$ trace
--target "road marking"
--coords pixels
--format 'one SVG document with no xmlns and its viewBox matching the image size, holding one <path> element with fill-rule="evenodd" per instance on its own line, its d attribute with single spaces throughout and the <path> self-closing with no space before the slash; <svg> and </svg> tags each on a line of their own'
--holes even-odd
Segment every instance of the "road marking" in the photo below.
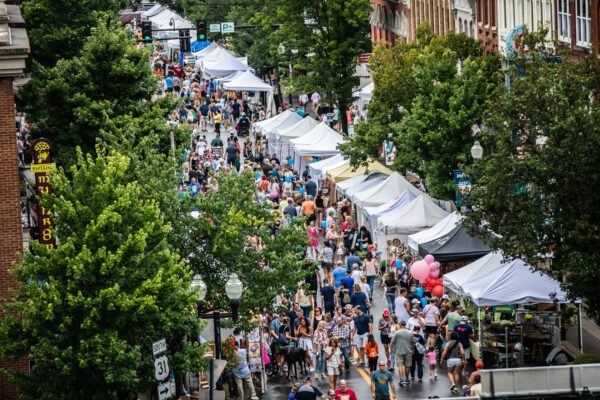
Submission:
<svg viewBox="0 0 600 400">
<path fill-rule="evenodd" d="M 357 367 L 357 370 L 359 373 L 369 386 L 370 386 L 371 382 L 371 379 L 368 373 L 363 370 L 363 368 L 359 367 Z"/>
</svg>

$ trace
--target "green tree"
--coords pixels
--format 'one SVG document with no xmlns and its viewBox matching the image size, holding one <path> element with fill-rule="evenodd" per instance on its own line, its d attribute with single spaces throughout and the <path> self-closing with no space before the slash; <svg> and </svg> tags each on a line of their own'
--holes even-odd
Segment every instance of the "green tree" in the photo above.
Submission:
<svg viewBox="0 0 600 400">
<path fill-rule="evenodd" d="M 421 54 L 418 61 L 413 67 L 411 76 L 417 89 L 417 94 L 405 116 L 399 122 L 391 124 L 393 134 L 392 138 L 397 150 L 395 165 L 399 170 L 408 170 L 419 173 L 425 180 L 426 187 L 433 196 L 448 199 L 453 197 L 454 191 L 452 171 L 471 162 L 470 151 L 473 141 L 471 126 L 481 120 L 488 99 L 500 82 L 499 76 L 495 72 L 498 68 L 497 58 L 492 57 L 467 58 L 460 69 L 457 68 L 457 54 L 450 49 L 442 46 L 435 48 L 431 43 Z"/>
<path fill-rule="evenodd" d="M 2 306 L 7 317 L 0 322 L 0 356 L 16 360 L 27 356 L 32 363 L 32 376 L 15 376 L 25 399 L 131 399 L 155 386 L 152 358 L 152 342 L 164 337 L 172 354 L 169 359 L 175 370 L 198 371 L 202 366 L 203 347 L 187 343 L 186 337 L 198 337 L 201 326 L 194 312 L 195 296 L 189 289 L 192 273 L 167 242 L 172 228 L 165 222 L 155 201 L 150 200 L 139 184 L 130 179 L 131 159 L 116 153 L 84 157 L 80 152 L 77 162 L 68 175 L 61 169 L 51 177 L 55 194 L 43 199 L 42 204 L 55 214 L 57 249 L 49 250 L 34 243 L 32 252 L 25 254 L 22 265 L 15 269 L 15 276 L 23 284 L 15 298 Z"/>
<path fill-rule="evenodd" d="M 319 91 L 326 97 L 323 101 L 333 104 L 337 103 L 343 114 L 352 101 L 353 92 L 359 83 L 359 78 L 355 76 L 358 55 L 370 50 L 370 41 L 368 37 L 370 5 L 369 0 L 307 0 L 302 2 L 295 0 L 282 0 L 278 5 L 277 18 L 282 24 L 280 29 L 271 37 L 277 47 L 281 44 L 287 52 L 299 51 L 290 57 L 293 67 L 308 73 L 291 76 L 286 83 L 295 93 Z M 347 118 L 341 118 L 343 130 L 347 132 Z"/>
<path fill-rule="evenodd" d="M 128 4 L 128 0 L 23 0 L 21 6 L 24 18 L 27 24 L 32 59 L 43 66 L 50 67 L 54 66 L 59 59 L 69 59 L 77 55 L 83 46 L 86 39 L 90 34 L 92 28 L 96 25 L 98 17 L 103 14 L 114 17 Z"/>
<path fill-rule="evenodd" d="M 150 109 L 149 102 L 157 87 L 157 79 L 153 76 L 148 60 L 148 51 L 135 48 L 131 34 L 116 24 L 108 25 L 100 20 L 85 43 L 80 55 L 69 60 L 60 60 L 53 68 L 41 67 L 36 69 L 31 80 L 23 90 L 22 98 L 31 121 L 36 125 L 39 135 L 49 138 L 57 148 L 60 162 L 68 164 L 74 161 L 74 148 L 79 145 L 85 153 L 93 150 L 100 129 L 108 124 L 110 120 L 123 115 L 141 116 Z"/>
<path fill-rule="evenodd" d="M 465 222 L 473 229 L 483 224 L 500 236 L 488 239 L 494 247 L 500 248 L 507 257 L 521 257 L 532 265 L 548 271 L 563 283 L 571 296 L 583 298 L 589 315 L 600 321 L 600 294 L 596 287 L 600 277 L 600 270 L 596 267 L 600 261 L 598 221 L 600 221 L 599 196 L 597 188 L 600 184 L 600 176 L 597 172 L 600 158 L 596 150 L 600 143 L 600 108 L 591 98 L 598 95 L 598 66 L 589 60 L 582 61 L 553 56 L 538 44 L 536 48 L 531 44 L 529 54 L 512 62 L 512 67 L 508 72 L 512 83 L 509 93 L 501 86 L 493 98 L 486 123 L 491 128 L 482 139 L 488 154 L 471 169 L 475 184 L 469 196 L 474 209 Z"/>
<path fill-rule="evenodd" d="M 417 39 L 414 43 L 399 44 L 390 49 L 380 47 L 375 49 L 370 65 L 375 85 L 374 95 L 368 106 L 368 121 L 358 125 L 356 132 L 341 148 L 354 165 L 364 164 L 370 158 L 379 158 L 383 140 L 391 140 L 397 148 L 396 167 L 400 170 L 410 170 L 424 177 L 431 195 L 449 199 L 453 194 L 452 170 L 469 162 L 469 152 L 472 142 L 470 127 L 481 119 L 488 98 L 500 81 L 496 73 L 499 65 L 495 57 L 481 56 L 481 44 L 463 34 L 451 34 L 441 37 L 434 36 L 426 23 L 417 27 Z"/>
<path fill-rule="evenodd" d="M 271 236 L 269 228 L 275 225 L 278 214 L 272 207 L 257 203 L 254 198 L 255 186 L 252 182 L 253 173 L 247 172 L 240 175 L 228 173 L 218 175 L 219 191 L 210 193 L 205 197 L 197 199 L 198 218 L 188 217 L 189 235 L 189 247 L 185 253 L 191 267 L 201 274 L 208 287 L 208 298 L 217 306 L 228 307 L 224 291 L 224 286 L 231 273 L 237 273 L 245 288 L 241 303 L 242 312 L 271 305 L 279 293 L 294 293 L 305 274 L 303 258 L 303 251 L 307 244 L 306 226 L 299 221 L 287 228 L 281 228 L 276 236 Z"/>
</svg>

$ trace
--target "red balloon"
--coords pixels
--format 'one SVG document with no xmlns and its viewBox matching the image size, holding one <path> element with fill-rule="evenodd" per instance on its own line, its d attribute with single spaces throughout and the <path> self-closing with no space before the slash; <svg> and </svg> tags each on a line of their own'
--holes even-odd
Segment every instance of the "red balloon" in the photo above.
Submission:
<svg viewBox="0 0 600 400">
<path fill-rule="evenodd" d="M 439 285 L 436 285 L 431 291 L 434 296 L 440 298 L 444 295 L 444 290 L 443 286 Z"/>
</svg>

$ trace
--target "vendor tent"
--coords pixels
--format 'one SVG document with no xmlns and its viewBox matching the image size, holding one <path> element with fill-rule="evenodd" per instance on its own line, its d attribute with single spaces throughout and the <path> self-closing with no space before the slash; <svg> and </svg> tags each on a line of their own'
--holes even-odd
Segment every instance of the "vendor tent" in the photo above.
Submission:
<svg viewBox="0 0 600 400">
<path fill-rule="evenodd" d="M 344 142 L 344 137 L 337 132 L 333 130 L 325 132 L 322 137 L 311 143 L 307 144 L 298 144 L 294 146 L 294 150 L 297 155 L 306 157 L 309 156 L 315 156 L 319 157 L 332 156 L 340 153 L 338 146 Z"/>
<path fill-rule="evenodd" d="M 293 146 L 291 146 L 289 140 L 294 138 L 301 137 L 316 127 L 318 123 L 314 118 L 306 117 L 290 127 L 283 129 L 278 129 L 277 134 L 277 141 L 279 146 L 277 150 L 279 158 L 287 157 L 291 155 Z"/>
<path fill-rule="evenodd" d="M 256 122 L 253 127 L 258 131 L 262 132 L 267 130 L 270 125 L 277 125 L 283 120 L 288 118 L 291 113 L 298 114 L 291 110 L 286 110 L 272 117 L 262 121 Z"/>
<path fill-rule="evenodd" d="M 160 13 L 166 8 L 159 4 L 155 4 L 149 9 L 145 11 L 141 14 L 141 19 L 146 20 Z"/>
<path fill-rule="evenodd" d="M 326 135 L 337 134 L 337 132 L 330 127 L 326 122 L 321 122 L 314 128 L 309 132 L 299 137 L 290 140 L 290 144 L 294 147 L 297 145 L 308 145 L 317 141 L 321 139 Z"/>
<path fill-rule="evenodd" d="M 419 196 L 425 193 L 417 189 L 398 173 L 395 172 L 383 182 L 377 185 L 374 185 L 360 192 L 353 195 L 352 201 L 361 208 L 378 206 L 401 194 L 403 191 L 408 190 L 412 192 L 415 196 Z"/>
<path fill-rule="evenodd" d="M 242 91 L 257 91 L 272 92 L 273 90 L 272 86 L 266 83 L 257 77 L 250 71 L 247 70 L 236 76 L 228 82 L 224 83 L 223 87 L 225 90 Z"/>
<path fill-rule="evenodd" d="M 323 179 L 327 171 L 333 168 L 339 167 L 341 165 L 346 165 L 350 162 L 341 155 L 336 155 L 331 157 L 315 162 L 309 164 L 310 175 L 312 176 L 313 180 L 318 179 Z"/>
<path fill-rule="evenodd" d="M 448 213 L 433 203 L 428 196 L 420 195 L 415 198 L 409 203 L 402 207 L 397 208 L 387 213 L 384 213 L 378 220 L 378 230 L 387 234 L 397 234 L 406 235 L 418 232 L 426 228 L 431 227 L 448 215 Z"/>
<path fill-rule="evenodd" d="M 398 209 L 409 203 L 417 197 L 410 191 L 406 190 L 401 194 L 397 196 L 385 203 L 379 206 L 375 207 L 366 207 L 363 211 L 366 218 L 370 221 L 376 221 L 378 217 L 393 210 Z"/>
<path fill-rule="evenodd" d="M 360 90 L 358 94 L 358 95 L 362 100 L 369 101 L 371 100 L 374 90 L 374 84 L 375 83 L 371 82 Z"/>
<path fill-rule="evenodd" d="M 419 245 L 419 253 L 422 257 L 428 254 L 433 254 L 437 261 L 442 262 L 466 261 L 476 259 L 489 253 L 491 250 L 480 238 L 469 235 L 464 227 L 458 226 L 451 231 L 444 235 L 433 240 Z"/>
<path fill-rule="evenodd" d="M 464 296 L 471 298 L 477 306 L 495 306 L 511 304 L 564 302 L 568 300 L 567 294 L 562 290 L 559 282 L 539 271 L 535 270 L 522 260 L 517 258 L 510 261 L 504 261 L 501 253 L 496 252 L 466 266 L 460 270 L 444 275 L 444 284 L 448 281 Z M 466 273 L 460 273 L 462 269 L 467 269 Z"/>
<path fill-rule="evenodd" d="M 461 296 L 466 296 L 465 289 L 468 290 L 467 286 L 470 281 L 478 277 L 487 276 L 501 265 L 503 260 L 503 255 L 499 252 L 491 252 L 486 255 L 461 268 L 443 275 L 443 281 L 444 287 Z"/>
<path fill-rule="evenodd" d="M 251 69 L 239 61 L 232 55 L 227 52 L 221 52 L 218 57 L 212 57 L 212 52 L 210 57 L 200 60 L 200 70 L 205 74 L 212 76 L 226 76 L 236 71 L 243 71 Z"/>
<path fill-rule="evenodd" d="M 419 244 L 426 243 L 446 234 L 455 228 L 459 224 L 463 217 L 456 211 L 450 214 L 445 218 L 438 222 L 437 224 L 430 228 L 408 236 L 408 244 L 410 248 L 416 252 L 418 252 Z"/>
<path fill-rule="evenodd" d="M 218 83 L 223 84 L 231 81 L 237 77 L 238 76 L 244 73 L 244 71 L 237 71 L 227 76 L 219 78 L 216 79 Z"/>
<path fill-rule="evenodd" d="M 279 115 L 282 116 L 276 120 L 275 120 L 270 123 L 263 126 L 263 132 L 265 132 L 269 147 L 269 153 L 275 153 L 278 146 L 277 139 L 277 131 L 280 129 L 285 129 L 298 123 L 303 118 L 298 114 L 291 110 L 287 110 Z"/>
<path fill-rule="evenodd" d="M 379 171 L 384 173 L 390 175 L 394 172 L 382 164 L 378 161 L 370 161 L 367 166 L 361 166 L 357 168 L 352 167 L 349 163 L 345 165 L 340 166 L 336 168 L 332 168 L 327 171 L 327 178 L 332 181 L 337 183 L 351 178 L 360 175 L 364 175 L 368 171 Z"/>
<path fill-rule="evenodd" d="M 383 182 L 388 178 L 388 175 L 378 172 L 374 172 L 366 176 L 365 179 L 359 182 L 358 181 L 353 185 L 343 189 L 343 192 L 346 197 L 351 198 L 355 194 L 360 192 L 368 188 L 378 185 Z M 347 182 L 351 181 L 356 178 L 352 178 L 347 181 L 340 183 L 340 185 Z"/>
</svg>

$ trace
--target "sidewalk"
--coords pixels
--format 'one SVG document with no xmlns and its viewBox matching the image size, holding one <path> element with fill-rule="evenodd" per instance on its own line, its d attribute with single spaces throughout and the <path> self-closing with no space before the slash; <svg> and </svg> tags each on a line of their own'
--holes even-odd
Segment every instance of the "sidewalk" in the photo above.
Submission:
<svg viewBox="0 0 600 400">
<path fill-rule="evenodd" d="M 584 314 L 582 320 L 583 352 L 587 354 L 600 354 L 600 327 L 594 323 L 594 321 L 590 319 Z M 575 355 L 579 355 L 579 335 L 578 326 L 574 325 L 567 333 L 566 348 Z"/>
</svg>

